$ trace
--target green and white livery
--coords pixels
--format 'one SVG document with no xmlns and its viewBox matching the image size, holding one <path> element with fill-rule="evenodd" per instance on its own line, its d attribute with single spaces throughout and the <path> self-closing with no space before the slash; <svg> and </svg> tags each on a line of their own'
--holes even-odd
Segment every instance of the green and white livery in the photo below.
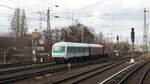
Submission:
<svg viewBox="0 0 150 84">
<path fill-rule="evenodd" d="M 92 53 L 92 55 L 97 55 L 102 54 L 102 51 L 98 51 L 103 49 L 102 48 L 103 46 L 98 44 L 94 44 L 80 43 L 63 42 L 62 42 L 57 42 L 59 43 L 55 43 L 52 47 L 52 57 L 56 62 L 64 60 L 62 61 L 66 61 L 70 59 L 76 59 L 89 57 Z M 91 51 L 93 50 L 96 52 Z"/>
</svg>

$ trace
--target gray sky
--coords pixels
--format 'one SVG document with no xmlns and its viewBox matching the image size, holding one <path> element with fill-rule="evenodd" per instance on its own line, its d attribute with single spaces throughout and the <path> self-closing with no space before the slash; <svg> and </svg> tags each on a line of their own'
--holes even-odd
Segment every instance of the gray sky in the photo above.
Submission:
<svg viewBox="0 0 150 84">
<path fill-rule="evenodd" d="M 10 28 L 10 24 L 9 26 L 11 16 L 14 11 L 14 9 L 8 9 L 7 7 L 1 6 L 3 5 L 8 6 L 14 8 L 20 7 L 21 9 L 25 9 L 27 13 L 29 26 L 30 29 L 29 32 L 33 31 L 34 28 L 39 28 L 39 14 L 36 12 L 42 12 L 42 29 L 46 28 L 46 11 L 49 7 L 51 11 L 51 26 L 52 28 L 66 26 L 72 23 L 71 17 L 72 19 L 72 13 L 73 15 L 73 20 L 76 20 L 80 22 L 93 28 L 97 33 L 101 31 L 104 32 L 105 36 L 109 36 L 110 38 L 110 31 L 114 34 L 111 36 L 116 37 L 117 33 L 121 36 L 121 40 L 126 40 L 127 38 L 130 42 L 130 33 L 131 27 L 135 27 L 136 37 L 136 44 L 142 44 L 143 38 L 142 40 L 143 34 L 143 9 L 146 8 L 150 11 L 150 1 L 148 0 L 0 0 L 0 27 L 0 32 L 4 33 L 5 32 L 9 32 Z M 150 12 L 148 12 L 147 15 L 147 23 L 149 23 L 150 16 Z M 54 18 L 54 16 L 58 16 L 61 18 Z M 55 5 L 56 5 L 60 6 L 56 8 Z M 112 39 L 115 41 L 116 38 Z"/>
</svg>

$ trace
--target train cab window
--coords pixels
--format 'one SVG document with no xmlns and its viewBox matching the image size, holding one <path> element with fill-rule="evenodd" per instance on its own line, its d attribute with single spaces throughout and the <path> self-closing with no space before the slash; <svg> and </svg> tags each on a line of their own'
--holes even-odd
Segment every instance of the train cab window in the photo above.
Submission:
<svg viewBox="0 0 150 84">
<path fill-rule="evenodd" d="M 53 50 L 58 51 L 65 51 L 65 47 L 61 46 L 55 46 L 53 49 Z"/>
</svg>

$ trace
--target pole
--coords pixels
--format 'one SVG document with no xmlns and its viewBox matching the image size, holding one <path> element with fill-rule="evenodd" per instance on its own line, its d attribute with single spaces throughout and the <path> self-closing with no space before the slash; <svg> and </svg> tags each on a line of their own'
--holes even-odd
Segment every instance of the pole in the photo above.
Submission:
<svg viewBox="0 0 150 84">
<path fill-rule="evenodd" d="M 116 54 L 118 57 L 119 53 L 119 35 L 117 35 L 117 54 Z"/>
<path fill-rule="evenodd" d="M 113 42 L 113 36 L 112 38 L 113 33 L 111 32 L 110 31 L 110 35 L 111 45 Z"/>
<path fill-rule="evenodd" d="M 4 48 L 4 65 L 6 62 L 6 52 Z"/>
<path fill-rule="evenodd" d="M 37 40 L 39 37 L 37 30 L 36 28 L 35 30 L 32 34 L 32 50 L 33 48 L 32 52 L 33 56 L 33 61 L 36 62 L 37 60 L 36 55 L 37 57 Z"/>
<path fill-rule="evenodd" d="M 41 20 L 42 20 L 41 16 L 41 12 L 39 12 L 39 29 L 41 32 Z"/>
<path fill-rule="evenodd" d="M 35 59 L 34 60 L 36 63 L 37 59 L 38 58 L 36 58 L 38 54 L 37 49 L 37 40 L 35 40 Z"/>
<path fill-rule="evenodd" d="M 144 52 L 147 52 L 148 51 L 147 46 L 147 36 L 146 23 L 146 12 L 149 12 L 145 9 L 147 8 L 144 8 L 144 24 L 143 37 L 143 44 Z"/>
<path fill-rule="evenodd" d="M 33 35 L 33 31 L 32 34 L 32 59 L 34 62 L 34 55 L 35 53 L 34 48 L 34 44 Z"/>
<path fill-rule="evenodd" d="M 132 60 L 134 56 L 134 43 L 132 41 Z"/>
<path fill-rule="evenodd" d="M 47 14 L 47 30 L 50 30 L 50 9 L 48 7 Z"/>
<path fill-rule="evenodd" d="M 119 40 L 117 40 L 117 47 L 119 53 Z"/>
<path fill-rule="evenodd" d="M 84 34 L 83 29 L 82 27 L 82 44 L 83 42 L 83 38 L 84 40 L 83 35 L 84 35 L 83 32 Z"/>
<path fill-rule="evenodd" d="M 73 18 L 73 11 L 71 11 L 72 15 L 72 23 L 74 19 Z"/>
<path fill-rule="evenodd" d="M 146 31 L 147 41 L 146 39 L 147 47 L 147 54 L 149 50 L 148 43 L 149 42 L 148 39 L 149 35 L 148 34 L 148 28 L 149 24 L 146 24 Z"/>
<path fill-rule="evenodd" d="M 47 13 L 47 29 L 48 37 L 48 41 L 51 42 L 51 36 L 50 23 L 50 8 L 48 8 Z"/>
</svg>

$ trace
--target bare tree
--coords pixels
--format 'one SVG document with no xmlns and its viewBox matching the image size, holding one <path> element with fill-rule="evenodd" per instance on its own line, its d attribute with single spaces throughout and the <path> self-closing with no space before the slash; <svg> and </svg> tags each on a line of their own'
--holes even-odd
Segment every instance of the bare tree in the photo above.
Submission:
<svg viewBox="0 0 150 84">
<path fill-rule="evenodd" d="M 13 33 L 14 37 L 18 38 L 26 34 L 27 32 L 27 25 L 26 21 L 27 23 L 25 11 L 24 10 L 20 10 L 18 7 L 16 10 L 15 8 L 15 11 L 12 17 L 11 22 L 11 29 Z"/>
<path fill-rule="evenodd" d="M 24 10 L 20 10 L 19 8 L 16 8 L 14 14 L 12 15 L 11 24 L 11 28 L 13 37 L 16 39 L 16 47 L 21 50 L 24 49 L 25 46 L 24 37 L 26 35 L 28 27 L 27 29 L 27 22 L 26 15 Z"/>
<path fill-rule="evenodd" d="M 91 29 L 89 27 L 84 25 L 80 23 L 76 23 L 76 24 L 71 25 L 67 27 L 61 29 L 61 34 L 62 32 L 61 39 L 62 37 L 63 41 L 72 42 L 77 42 L 82 43 L 80 42 L 89 43 L 93 43 L 95 38 L 95 35 L 91 32 L 92 31 L 88 29 Z"/>
</svg>

